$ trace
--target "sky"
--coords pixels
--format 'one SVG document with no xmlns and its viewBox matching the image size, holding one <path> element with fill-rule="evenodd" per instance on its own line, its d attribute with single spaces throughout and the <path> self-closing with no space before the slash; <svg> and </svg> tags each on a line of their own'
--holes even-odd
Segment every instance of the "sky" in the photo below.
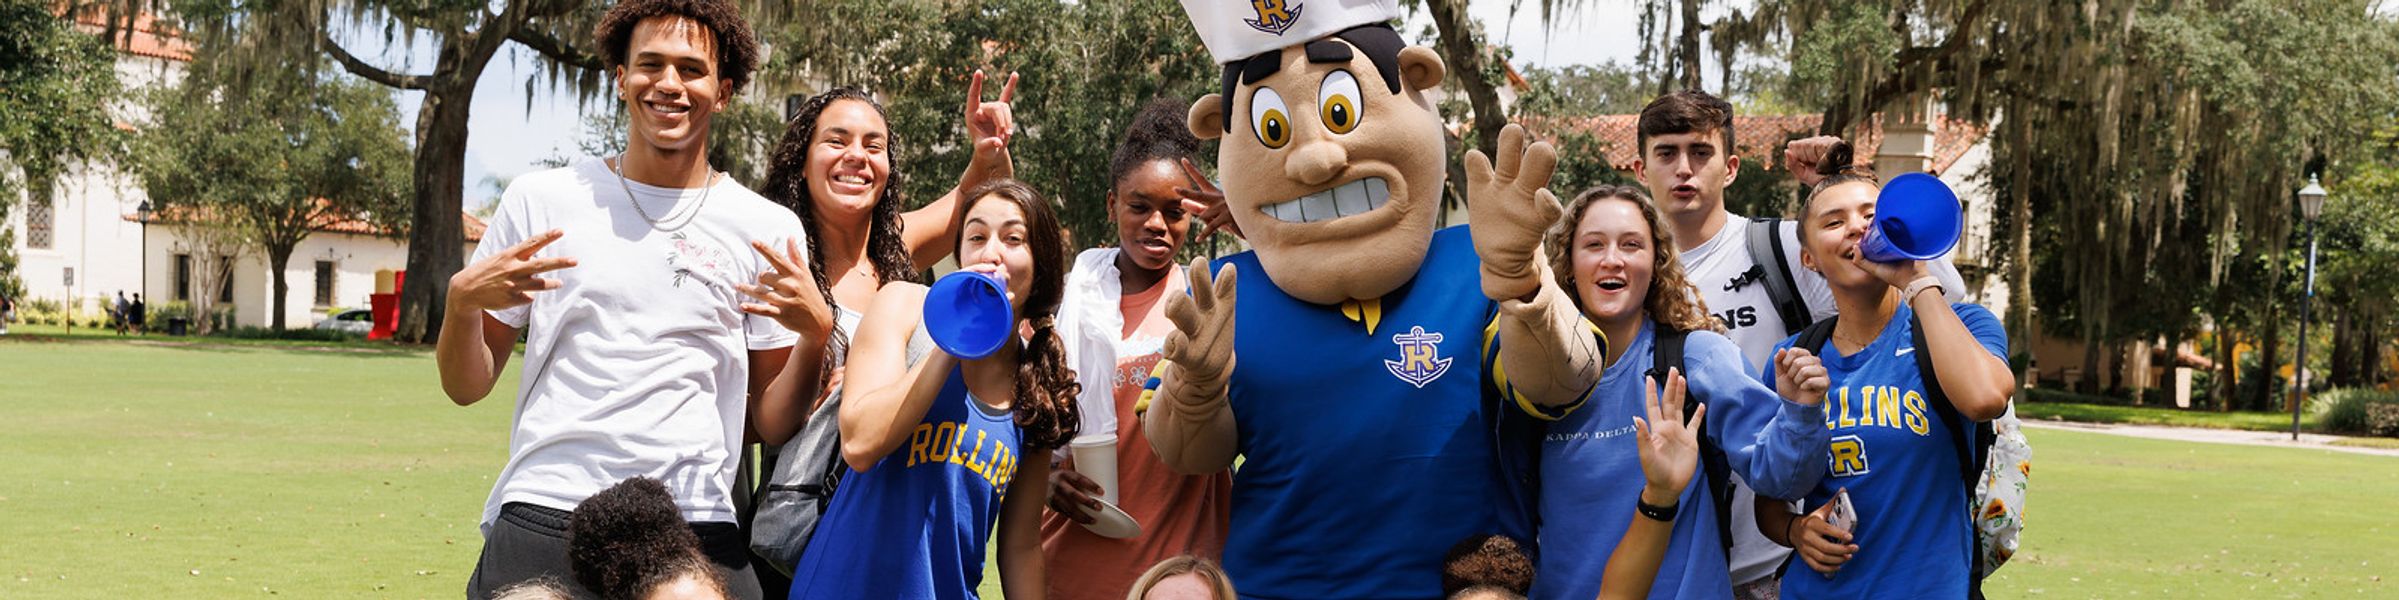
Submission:
<svg viewBox="0 0 2399 600">
<path fill-rule="evenodd" d="M 528 98 L 526 81 L 534 75 L 534 54 L 513 43 L 501 51 L 479 80 L 469 120 L 469 137 L 465 168 L 466 205 L 471 209 L 497 197 L 498 189 L 489 184 L 542 168 L 536 161 L 577 154 L 584 113 L 613 108 L 605 103 L 581 107 L 571 91 L 535 85 Z M 1639 0 L 1605 0 L 1575 14 L 1564 15 L 1551 27 L 1544 28 L 1534 2 L 1524 2 L 1518 14 L 1510 15 L 1510 2 L 1487 0 L 1470 5 L 1469 12 L 1495 39 L 1490 41 L 1515 46 L 1514 65 L 1520 70 L 1536 66 L 1559 66 L 1608 62 L 1631 63 L 1638 49 Z M 344 47 L 371 63 L 393 71 L 424 72 L 433 62 L 433 48 L 422 40 L 413 47 L 384 43 L 379 33 L 347 33 L 336 35 Z M 422 92 L 400 91 L 395 93 L 403 124 L 413 127 L 422 99 Z M 1403 34 L 1411 38 L 1430 26 L 1429 18 L 1420 12 L 1408 19 Z"/>
</svg>

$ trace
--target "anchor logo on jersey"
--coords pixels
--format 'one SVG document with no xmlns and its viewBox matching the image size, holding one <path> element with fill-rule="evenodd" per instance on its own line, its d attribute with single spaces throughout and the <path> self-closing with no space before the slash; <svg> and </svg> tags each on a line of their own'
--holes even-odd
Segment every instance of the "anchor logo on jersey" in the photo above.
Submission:
<svg viewBox="0 0 2399 600">
<path fill-rule="evenodd" d="M 1258 18 L 1254 20 L 1244 20 L 1246 24 L 1259 31 L 1279 36 L 1285 34 L 1300 16 L 1303 8 L 1298 3 L 1287 0 L 1251 0 L 1251 5 Z"/>
<path fill-rule="evenodd" d="M 1439 332 L 1428 333 L 1420 326 L 1412 326 L 1408 332 L 1394 335 L 1392 341 L 1400 347 L 1402 359 L 1396 361 L 1387 359 L 1383 361 L 1389 371 L 1396 377 L 1420 389 L 1443 375 L 1452 365 L 1455 359 L 1439 356 L 1439 345 L 1445 337 Z"/>
</svg>

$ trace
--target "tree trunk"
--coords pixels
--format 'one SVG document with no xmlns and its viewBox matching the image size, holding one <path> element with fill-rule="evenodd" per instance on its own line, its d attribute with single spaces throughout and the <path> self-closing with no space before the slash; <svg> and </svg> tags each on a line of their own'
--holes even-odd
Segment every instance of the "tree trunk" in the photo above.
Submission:
<svg viewBox="0 0 2399 600">
<path fill-rule="evenodd" d="M 1679 40 L 1680 79 L 1683 89 L 1700 90 L 1703 84 L 1702 60 L 1700 46 L 1700 33 L 1704 26 L 1700 19 L 1700 5 L 1702 0 L 1681 0 L 1681 30 Z"/>
<path fill-rule="evenodd" d="M 2355 380 L 2351 333 L 2353 328 L 2352 309 L 2347 305 L 2332 307 L 2335 313 L 2330 323 L 2332 334 L 2331 348 L 2328 357 L 2328 383 L 2334 387 L 2344 387 L 2357 385 Z"/>
<path fill-rule="evenodd" d="M 1454 79 L 1467 94 L 1473 113 L 1473 127 L 1480 148 L 1489 154 L 1497 145 L 1497 136 L 1506 124 L 1506 115 L 1496 92 L 1496 85 L 1487 75 L 1483 59 L 1482 42 L 1472 31 L 1465 0 L 1426 0 L 1438 32 L 1438 45 L 1447 67 L 1447 76 Z"/>
<path fill-rule="evenodd" d="M 2384 315 L 2378 312 L 2363 320 L 2364 324 L 2360 353 L 2361 377 L 2360 384 L 2364 386 L 2374 386 L 2383 383 L 2381 371 L 2382 360 L 2381 355 L 2384 345 L 2380 324 L 2384 322 Z"/>
<path fill-rule="evenodd" d="M 2031 289 L 2033 274 L 2030 237 L 2032 225 L 2029 204 L 2030 191 L 2027 182 L 2010 186 L 2010 211 L 2013 242 L 2011 263 L 2014 273 L 2008 283 L 2009 287 L 2007 328 L 2010 333 L 2010 347 L 2030 355 L 2032 348 L 2034 298 Z M 2028 173 L 2029 169 L 2022 166 L 2030 162 L 2018 157 L 2019 168 L 2014 173 Z M 2030 139 L 2026 128 L 2018 127 L 2020 139 Z"/>
<path fill-rule="evenodd" d="M 2084 349 L 2081 380 L 2076 383 L 2077 392 L 2087 394 L 2098 394 L 2101 390 L 2100 381 L 2100 357 L 2104 343 L 2097 336 L 2091 335 L 2090 328 L 2086 328 L 2083 344 Z"/>
<path fill-rule="evenodd" d="M 288 286 L 286 269 L 295 244 L 266 248 L 269 264 L 269 273 L 272 284 L 272 298 L 270 304 L 270 326 L 273 330 L 281 331 L 286 329 L 286 315 Z"/>
<path fill-rule="evenodd" d="M 1738 47 L 1729 43 L 1724 45 L 1722 50 L 1718 53 L 1718 61 L 1720 68 L 1720 91 L 1718 95 L 1723 98 L 1732 98 L 1735 94 L 1735 71 L 1734 66 Z M 1715 35 L 1725 35 L 1722 31 Z"/>
<path fill-rule="evenodd" d="M 2141 380 L 2146 376 L 2144 363 L 2135 356 L 2142 347 L 2138 340 L 2128 340 L 2112 346 L 2114 351 L 2110 357 L 2113 363 L 2111 370 L 2115 378 L 2114 388 L 2122 390 L 2128 393 L 2134 406 L 2142 406 L 2144 387 Z"/>
<path fill-rule="evenodd" d="M 2216 389 L 2212 391 L 2215 397 L 2217 410 L 2221 412 L 2230 412 L 2237 388 L 2238 372 L 2236 346 L 2233 333 L 2228 325 L 2219 322 L 2215 337 L 2217 344 L 2217 368 L 2219 372 L 2215 382 Z M 2229 314 L 2220 309 L 2217 314 Z"/>
<path fill-rule="evenodd" d="M 441 77 L 426 88 L 418 125 L 420 139 L 413 167 L 414 194 L 413 221 L 408 247 L 407 276 L 401 291 L 399 317 L 395 337 L 405 343 L 434 343 L 443 317 L 448 279 L 462 268 L 464 259 L 462 221 L 463 163 L 468 135 L 468 119 L 475 84 L 491 55 L 469 56 L 468 40 L 458 36 L 447 36 L 441 54 Z"/>
<path fill-rule="evenodd" d="M 2265 378 L 2247 400 L 2249 409 L 2262 411 L 2273 409 L 2272 395 L 2284 383 L 2278 373 L 2280 364 L 2279 347 L 2281 322 L 2277 303 L 2269 301 L 2265 311 L 2265 329 L 2259 343 L 2259 376 Z M 2267 289 L 2281 289 L 2277 281 Z"/>
</svg>

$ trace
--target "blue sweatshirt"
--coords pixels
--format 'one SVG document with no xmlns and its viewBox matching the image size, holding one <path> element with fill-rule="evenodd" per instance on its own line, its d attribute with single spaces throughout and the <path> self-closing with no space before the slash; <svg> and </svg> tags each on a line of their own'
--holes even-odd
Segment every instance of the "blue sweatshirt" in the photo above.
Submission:
<svg viewBox="0 0 2399 600">
<path fill-rule="evenodd" d="M 1609 366 L 1586 401 L 1552 422 L 1541 446 L 1540 559 L 1532 598 L 1582 600 L 1598 596 L 1606 563 L 1635 515 L 1631 509 L 1646 481 L 1639 462 L 1633 418 L 1642 415 L 1646 372 L 1653 364 L 1654 326 L 1646 320 L 1617 363 Z M 1799 496 L 1815 486 L 1828 459 L 1824 409 L 1785 401 L 1755 379 L 1738 347 L 1718 333 L 1699 331 L 1687 334 L 1683 366 L 1691 399 L 1707 403 L 1703 432 L 1725 453 L 1729 467 L 1765 495 Z M 1656 598 L 1729 598 L 1733 592 L 1705 469 L 1700 469 L 1684 492 L 1668 550 L 1649 597 Z"/>
</svg>

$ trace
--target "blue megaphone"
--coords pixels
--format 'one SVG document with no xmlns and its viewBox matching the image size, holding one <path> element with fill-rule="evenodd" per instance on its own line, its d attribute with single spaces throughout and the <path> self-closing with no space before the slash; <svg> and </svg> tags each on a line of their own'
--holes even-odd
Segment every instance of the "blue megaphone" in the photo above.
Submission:
<svg viewBox="0 0 2399 600">
<path fill-rule="evenodd" d="M 999 350 L 1014 333 L 1013 312 L 1002 283 L 997 277 L 982 272 L 958 271 L 940 278 L 929 289 L 925 300 L 923 321 L 929 336 L 938 348 L 954 356 L 965 359 L 981 359 Z"/>
<path fill-rule="evenodd" d="M 1859 246 L 1864 257 L 1875 262 L 1895 262 L 1933 259 L 1952 249 L 1961 237 L 1963 221 L 1961 205 L 1954 191 L 1936 177 L 1923 173 L 1907 173 L 1894 178 L 1883 186 L 1878 196 L 1874 219 Z"/>
</svg>

